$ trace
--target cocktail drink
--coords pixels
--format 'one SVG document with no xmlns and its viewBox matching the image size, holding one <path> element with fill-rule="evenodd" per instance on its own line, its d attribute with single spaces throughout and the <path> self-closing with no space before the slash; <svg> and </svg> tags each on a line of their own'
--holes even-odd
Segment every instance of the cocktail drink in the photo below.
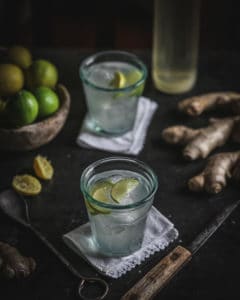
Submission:
<svg viewBox="0 0 240 300">
<path fill-rule="evenodd" d="M 89 116 L 92 127 L 95 131 L 111 135 L 117 135 L 129 131 L 133 126 L 136 114 L 138 99 L 141 95 L 143 91 L 147 73 L 145 65 L 135 56 L 126 52 L 114 51 L 104 51 L 96 54 L 84 60 L 80 67 L 80 76 L 82 80 L 85 93 Z"/>
<path fill-rule="evenodd" d="M 81 179 L 81 189 L 83 193 L 88 214 L 91 226 L 93 240 L 101 253 L 110 256 L 125 256 L 130 254 L 140 248 L 142 243 L 146 220 L 150 208 L 151 208 L 154 196 L 157 189 L 157 179 L 153 171 L 143 163 L 137 160 L 128 158 L 112 157 L 95 162 L 84 170 Z"/>
</svg>

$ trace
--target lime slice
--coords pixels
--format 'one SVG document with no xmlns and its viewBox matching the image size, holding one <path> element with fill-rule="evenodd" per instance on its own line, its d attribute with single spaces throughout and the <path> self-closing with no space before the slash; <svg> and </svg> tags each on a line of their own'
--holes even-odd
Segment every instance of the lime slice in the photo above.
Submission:
<svg viewBox="0 0 240 300">
<path fill-rule="evenodd" d="M 111 183 L 107 181 L 102 181 L 100 182 L 95 184 L 91 191 L 91 195 L 94 199 L 104 203 L 109 203 L 111 190 L 112 188 L 112 183 Z M 92 203 L 91 204 L 88 200 L 87 204 L 88 202 L 87 208 L 88 206 L 92 209 L 90 210 L 89 211 L 91 214 L 91 210 L 96 214 L 99 213 L 106 214 L 110 213 L 110 210 L 106 208 L 101 207 Z"/>
<path fill-rule="evenodd" d="M 118 71 L 117 70 L 114 74 L 114 77 L 110 83 L 110 85 L 114 88 L 124 88 L 126 84 L 126 80 L 125 76 L 122 72 Z"/>
<path fill-rule="evenodd" d="M 126 77 L 127 85 L 131 85 L 136 83 L 137 81 L 141 79 L 142 75 L 142 72 L 136 69 L 132 71 L 131 71 L 125 75 Z"/>
<path fill-rule="evenodd" d="M 134 189 L 136 188 L 139 183 L 139 182 L 137 179 L 133 178 L 125 178 L 120 180 L 114 184 L 111 191 L 111 195 L 114 201 L 115 201 L 118 203 L 129 193 Z"/>
<path fill-rule="evenodd" d="M 88 201 L 89 200 L 85 199 L 85 204 L 87 208 L 87 209 L 90 213 L 92 215 L 97 215 L 98 213 L 99 212 L 95 210 Z"/>
<path fill-rule="evenodd" d="M 125 75 L 126 77 L 126 86 L 129 86 L 134 84 L 142 78 L 142 72 L 136 69 L 137 70 L 132 71 Z M 131 92 L 131 96 L 135 95 L 136 96 L 141 96 L 142 93 L 144 88 L 144 81 L 142 84 L 138 86 L 135 90 Z"/>
<path fill-rule="evenodd" d="M 130 86 L 134 84 L 142 78 L 142 72 L 136 69 L 135 70 L 128 72 L 130 73 L 124 74 L 119 71 L 115 72 L 114 77 L 114 78 L 111 82 L 111 86 L 115 88 L 122 88 Z M 138 86 L 133 90 L 131 92 L 128 96 L 136 96 L 138 97 L 142 95 L 144 88 L 144 82 Z M 126 93 L 120 92 L 116 94 L 114 98 L 117 98 L 126 97 Z"/>
</svg>

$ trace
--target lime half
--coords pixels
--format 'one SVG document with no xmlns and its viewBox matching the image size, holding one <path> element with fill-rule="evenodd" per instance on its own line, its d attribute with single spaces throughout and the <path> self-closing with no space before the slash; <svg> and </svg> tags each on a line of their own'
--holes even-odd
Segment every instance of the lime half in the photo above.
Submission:
<svg viewBox="0 0 240 300">
<path fill-rule="evenodd" d="M 112 188 L 111 192 L 111 196 L 115 202 L 116 201 L 118 203 L 128 194 L 133 190 L 136 188 L 139 183 L 139 182 L 137 179 L 133 178 L 124 178 L 115 183 Z"/>
<path fill-rule="evenodd" d="M 95 184 L 91 191 L 91 196 L 96 200 L 105 203 L 110 203 L 110 196 L 112 187 L 112 183 L 111 183 L 107 181 L 102 181 L 100 182 Z M 92 203 L 91 204 L 88 200 L 87 204 L 88 202 L 87 208 L 88 206 L 92 209 L 90 210 L 89 208 L 89 212 L 92 213 L 96 214 L 99 213 L 106 214 L 110 213 L 110 210 L 106 208 L 101 207 Z"/>
</svg>

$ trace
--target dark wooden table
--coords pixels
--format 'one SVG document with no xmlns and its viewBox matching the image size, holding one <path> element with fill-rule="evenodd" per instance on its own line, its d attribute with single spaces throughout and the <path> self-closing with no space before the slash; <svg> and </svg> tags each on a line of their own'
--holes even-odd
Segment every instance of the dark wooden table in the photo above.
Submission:
<svg viewBox="0 0 240 300">
<path fill-rule="evenodd" d="M 160 138 L 161 130 L 165 127 L 179 122 L 198 126 L 206 124 L 206 116 L 195 120 L 179 115 L 176 111 L 176 102 L 186 96 L 193 95 L 210 91 L 225 90 L 239 90 L 239 83 L 240 57 L 236 54 L 227 52 L 203 54 L 200 59 L 198 80 L 193 90 L 185 96 L 175 96 L 164 95 L 155 89 L 149 75 L 144 95 L 158 101 L 159 107 L 149 129 L 144 149 L 138 157 L 152 167 L 158 175 L 159 181 L 159 186 L 154 205 L 175 224 L 180 233 L 179 240 L 163 251 L 155 254 L 133 270 L 118 280 L 107 279 L 111 288 L 107 299 L 119 299 L 126 291 L 161 259 L 177 242 L 184 245 L 191 241 L 212 217 L 226 205 L 239 197 L 239 188 L 231 183 L 221 194 L 214 196 L 203 194 L 197 195 L 189 192 L 186 188 L 186 180 L 202 168 L 204 161 L 188 163 L 183 160 L 179 151 L 164 144 Z M 35 57 L 50 59 L 58 66 L 60 74 L 60 81 L 68 87 L 72 97 L 72 106 L 68 120 L 64 128 L 55 140 L 35 151 L 20 153 L 0 153 L 0 189 L 2 190 L 10 186 L 12 178 L 16 173 L 31 166 L 34 156 L 39 153 L 48 156 L 55 168 L 55 176 L 51 182 L 44 185 L 41 197 L 32 200 L 31 208 L 33 212 L 35 223 L 56 247 L 85 275 L 97 275 L 96 271 L 81 258 L 76 255 L 64 245 L 61 239 L 62 234 L 87 221 L 87 216 L 79 186 L 79 181 L 81 173 L 85 167 L 94 161 L 112 154 L 95 150 L 87 150 L 80 148 L 76 145 L 75 140 L 82 122 L 86 109 L 83 92 L 78 73 L 78 68 L 81 61 L 88 53 L 84 53 L 78 50 L 51 50 L 45 49 L 34 53 Z M 240 223 L 239 216 L 240 208 L 237 208 L 218 231 L 201 249 L 192 260 L 168 285 L 156 298 L 164 300 L 171 299 L 235 299 L 238 294 L 240 257 L 239 253 L 240 237 Z M 16 246 L 24 253 L 36 258 L 38 266 L 37 270 L 31 278 L 21 281 L 10 281 L 0 280 L 0 298 L 4 300 L 23 299 L 39 300 L 56 299 L 60 300 L 73 299 L 78 299 L 76 292 L 78 281 L 62 264 L 31 232 L 10 220 L 0 212 L 0 240 L 8 242 Z M 136 52 L 148 66 L 150 71 L 150 52 Z M 228 150 L 238 149 L 238 145 L 228 144 L 222 148 Z"/>
</svg>

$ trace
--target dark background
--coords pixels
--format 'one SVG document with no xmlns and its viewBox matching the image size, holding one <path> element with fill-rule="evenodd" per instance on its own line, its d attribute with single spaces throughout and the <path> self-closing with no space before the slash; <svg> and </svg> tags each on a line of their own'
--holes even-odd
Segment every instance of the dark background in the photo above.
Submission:
<svg viewBox="0 0 240 300">
<path fill-rule="evenodd" d="M 79 175 L 89 162 L 110 155 L 99 151 L 76 148 L 74 141 L 84 114 L 84 99 L 77 74 L 78 63 L 83 56 L 80 51 L 58 50 L 57 48 L 76 48 L 85 50 L 110 48 L 147 50 L 148 56 L 140 56 L 150 69 L 150 52 L 152 41 L 153 1 L 145 0 L 92 0 L 84 1 L 62 0 L 56 1 L 0 0 L 0 40 L 2 46 L 21 44 L 34 48 L 59 66 L 59 73 L 63 76 L 62 80 L 71 91 L 73 106 L 69 120 L 60 135 L 51 143 L 40 150 L 52 159 L 57 170 L 57 178 L 52 187 L 57 194 L 53 199 L 47 198 L 45 202 L 61 203 L 66 200 L 67 206 L 56 205 L 58 210 L 55 216 L 59 220 L 59 210 L 62 214 L 63 226 L 66 233 L 70 229 L 63 223 L 68 221 L 70 211 L 83 223 L 87 221 L 86 211 L 82 209 L 72 211 L 71 201 L 78 201 L 81 193 L 78 189 Z M 162 212 L 174 222 L 179 230 L 182 244 L 186 245 L 229 200 L 239 197 L 239 189 L 230 185 L 221 195 L 211 196 L 193 195 L 182 189 L 188 178 L 204 165 L 204 161 L 188 164 L 181 160 L 180 154 L 160 142 L 160 132 L 166 126 L 175 124 L 180 121 L 172 118 L 172 114 L 177 102 L 183 96 L 167 96 L 160 93 L 153 87 L 152 82 L 148 80 L 145 94 L 158 101 L 161 108 L 157 111 L 150 129 L 144 150 L 138 158 L 145 161 L 158 171 L 162 187 L 158 192 L 159 202 Z M 210 299 L 214 300 L 239 299 L 239 282 L 240 206 L 236 211 L 194 257 L 191 262 L 184 268 L 156 298 L 167 300 L 179 299 L 190 300 Z M 240 61 L 238 53 L 240 49 L 240 27 L 238 1 L 230 0 L 226 1 L 203 0 L 201 12 L 200 41 L 200 59 L 199 78 L 196 85 L 189 95 L 194 95 L 215 90 L 239 90 L 239 78 Z M 0 239 L 18 247 L 26 255 L 33 255 L 37 260 L 38 268 L 31 278 L 23 281 L 0 281 L 0 300 L 16 299 L 37 300 L 49 299 L 70 300 L 79 299 L 76 294 L 78 281 L 38 239 L 32 234 L 1 214 L 0 219 Z M 155 255 L 118 281 L 110 280 L 111 293 L 108 299 L 117 299 L 163 257 L 170 249 Z M 24 165 L 28 166 L 38 151 L 18 155 L 10 154 L 0 155 L 0 190 L 9 185 L 13 174 Z M 90 275 L 96 275 L 93 269 L 77 257 L 81 272 L 88 271 Z M 49 230 L 54 229 L 53 222 L 49 217 Z M 228 145 L 218 151 L 229 151 Z M 55 48 L 51 50 L 38 50 L 38 48 Z M 64 185 L 68 188 L 59 188 L 60 183 Z M 50 212 L 56 210 L 54 206 Z"/>
<path fill-rule="evenodd" d="M 57 1 L 51 0 L 43 0 L 39 1 L 27 0 L 0 0 L 0 38 L 2 45 L 10 45 L 18 43 L 31 47 L 66 47 L 90 49 L 116 48 L 121 49 L 150 49 L 152 45 L 153 0 L 90 0 L 86 1 L 62 0 Z M 221 50 L 240 50 L 240 25 L 239 18 L 238 1 L 230 0 L 221 1 L 213 0 L 202 0 L 201 10 L 200 43 L 200 49 Z"/>
</svg>

